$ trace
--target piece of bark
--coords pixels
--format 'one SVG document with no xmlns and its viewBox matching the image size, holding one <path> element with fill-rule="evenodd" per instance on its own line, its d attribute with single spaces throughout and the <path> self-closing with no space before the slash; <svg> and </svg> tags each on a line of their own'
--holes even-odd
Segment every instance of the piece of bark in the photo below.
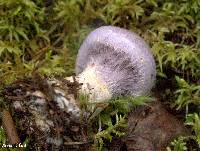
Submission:
<svg viewBox="0 0 200 151">
<path fill-rule="evenodd" d="M 166 147 L 172 140 L 180 135 L 185 135 L 187 134 L 187 130 L 184 126 L 184 124 L 177 119 L 167 111 L 165 109 L 161 103 L 157 101 L 153 102 L 149 107 L 140 107 L 130 114 L 128 118 L 128 124 L 127 135 L 124 139 L 125 144 L 128 151 L 133 151 L 131 150 L 138 151 L 160 151 L 165 150 Z"/>
<path fill-rule="evenodd" d="M 20 143 L 20 140 L 17 133 L 14 123 L 11 116 L 9 112 L 5 110 L 3 110 L 2 115 L 2 123 L 3 127 L 5 130 L 10 144 L 16 144 Z"/>
</svg>

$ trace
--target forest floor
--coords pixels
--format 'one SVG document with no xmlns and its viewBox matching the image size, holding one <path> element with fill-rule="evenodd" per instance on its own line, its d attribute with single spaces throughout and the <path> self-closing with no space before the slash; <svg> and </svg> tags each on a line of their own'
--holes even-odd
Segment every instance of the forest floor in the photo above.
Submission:
<svg viewBox="0 0 200 151">
<path fill-rule="evenodd" d="M 3 94 L 6 99 L 6 103 L 9 108 L 11 118 L 14 122 L 6 122 L 7 117 L 4 118 L 2 122 L 9 139 L 13 143 L 24 142 L 27 138 L 29 149 L 34 150 L 38 149 L 43 150 L 95 150 L 93 143 L 90 138 L 88 131 L 88 123 L 75 118 L 68 112 L 60 108 L 58 104 L 54 101 L 56 94 L 54 84 L 49 84 L 47 79 L 43 79 L 38 76 L 34 77 L 15 81 L 14 83 L 4 88 Z M 158 151 L 165 150 L 172 140 L 180 135 L 186 135 L 189 133 L 180 119 L 172 114 L 174 112 L 170 108 L 161 102 L 159 96 L 159 92 L 155 92 L 156 101 L 152 102 L 147 106 L 141 106 L 132 111 L 127 117 L 128 128 L 124 129 L 125 134 L 126 135 L 120 138 L 114 137 L 111 142 L 107 141 L 104 147 L 111 151 L 130 150 L 147 151 Z M 79 84 L 75 82 L 71 82 L 59 78 L 65 89 L 68 93 L 66 98 L 69 99 L 67 96 L 73 95 L 76 100 L 79 87 Z M 187 147 L 193 147 L 192 141 Z M 46 101 L 45 105 L 41 102 Z M 16 130 L 12 130 L 16 128 Z"/>
</svg>

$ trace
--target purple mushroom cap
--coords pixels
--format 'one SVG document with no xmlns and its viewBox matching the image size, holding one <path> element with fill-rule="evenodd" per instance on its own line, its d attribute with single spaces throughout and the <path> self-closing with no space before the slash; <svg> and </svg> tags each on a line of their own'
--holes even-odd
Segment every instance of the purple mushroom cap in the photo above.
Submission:
<svg viewBox="0 0 200 151">
<path fill-rule="evenodd" d="M 95 66 L 95 73 L 100 79 L 106 83 L 107 87 L 113 96 L 120 95 L 128 95 L 137 96 L 144 95 L 148 94 L 154 85 L 156 77 L 156 68 L 154 59 L 152 55 L 149 47 L 145 41 L 140 37 L 136 34 L 128 30 L 117 27 L 111 26 L 103 26 L 96 29 L 89 34 L 81 46 L 79 50 L 76 62 L 76 74 L 78 75 L 82 73 L 87 67 L 91 66 Z"/>
</svg>

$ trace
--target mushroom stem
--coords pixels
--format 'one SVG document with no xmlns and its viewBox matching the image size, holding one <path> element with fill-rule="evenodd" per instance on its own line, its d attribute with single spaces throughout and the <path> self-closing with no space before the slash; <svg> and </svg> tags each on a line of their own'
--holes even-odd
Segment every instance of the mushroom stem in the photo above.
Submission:
<svg viewBox="0 0 200 151">
<path fill-rule="evenodd" d="M 89 101 L 93 102 L 97 102 L 109 99 L 113 96 L 112 95 L 108 88 L 106 84 L 101 78 L 96 71 L 96 66 L 94 65 L 89 65 L 84 71 L 75 77 L 76 81 L 83 84 L 82 85 L 80 91 L 81 94 L 84 94 L 89 96 Z M 71 77 L 67 77 L 66 79 L 72 82 L 73 80 L 73 78 Z"/>
</svg>

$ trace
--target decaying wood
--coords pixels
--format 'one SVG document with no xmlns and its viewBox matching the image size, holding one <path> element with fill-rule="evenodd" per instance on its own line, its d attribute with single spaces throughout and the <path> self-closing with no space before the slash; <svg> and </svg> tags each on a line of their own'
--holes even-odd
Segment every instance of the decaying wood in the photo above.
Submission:
<svg viewBox="0 0 200 151">
<path fill-rule="evenodd" d="M 3 127 L 5 130 L 9 140 L 10 145 L 11 144 L 16 144 L 20 143 L 20 140 L 17 133 L 13 120 L 9 112 L 10 111 L 3 110 L 2 115 L 2 123 Z"/>
</svg>

